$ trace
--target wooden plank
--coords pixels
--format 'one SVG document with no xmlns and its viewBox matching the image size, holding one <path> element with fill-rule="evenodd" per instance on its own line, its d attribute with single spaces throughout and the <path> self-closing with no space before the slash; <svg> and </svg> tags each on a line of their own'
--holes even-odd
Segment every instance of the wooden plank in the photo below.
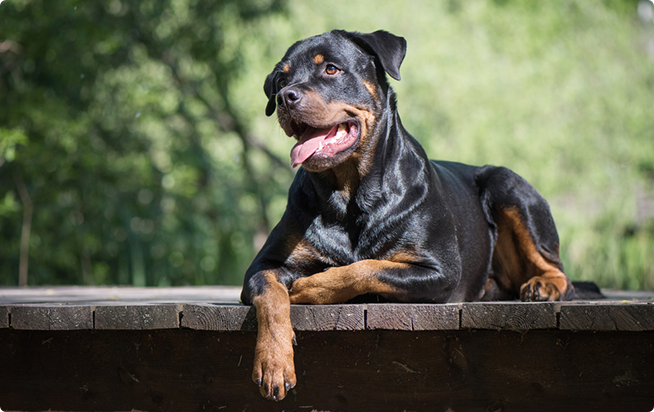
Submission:
<svg viewBox="0 0 654 412">
<path fill-rule="evenodd" d="M 55 302 L 62 303 L 117 302 L 146 302 L 169 303 L 204 302 L 239 303 L 241 287 L 227 286 L 197 286 L 175 287 L 147 287 L 105 286 L 96 287 L 84 286 L 55 286 L 57 287 L 0 288 L 0 304 L 9 303 L 50 303 Z"/>
<path fill-rule="evenodd" d="M 367 304 L 367 329 L 400 330 L 416 331 L 427 330 L 455 330 L 459 329 L 459 314 L 461 305 L 457 304 L 438 305 L 434 304 Z"/>
<path fill-rule="evenodd" d="M 365 305 L 352 304 L 350 305 L 291 305 L 291 321 L 294 329 L 300 331 L 319 331 L 342 330 L 361 330 L 365 329 L 365 319 L 364 315 Z"/>
<path fill-rule="evenodd" d="M 181 327 L 202 330 L 233 331 L 242 330 L 257 331 L 256 310 L 253 306 L 231 305 L 219 305 L 204 304 L 200 305 L 183 305 Z M 292 305 L 290 314 L 293 327 L 296 330 L 325 331 L 330 330 L 364 330 L 364 305 Z"/>
<path fill-rule="evenodd" d="M 309 331 L 380 329 L 391 330 L 456 330 L 460 326 L 465 329 L 524 330 L 557 328 L 557 312 L 560 312 L 560 328 L 566 330 L 585 330 L 608 331 L 614 330 L 635 331 L 654 330 L 654 304 L 638 302 L 620 304 L 601 302 L 527 303 L 512 302 L 492 302 L 455 305 L 370 304 L 362 305 L 291 305 L 291 319 L 295 329 Z M 7 328 L 11 319 L 11 326 L 18 329 L 42 330 L 93 329 L 93 312 L 95 308 L 95 329 L 162 329 L 179 328 L 180 311 L 184 311 L 181 327 L 202 330 L 256 330 L 256 315 L 254 307 L 239 305 L 219 305 L 203 304 L 189 305 L 104 304 L 99 306 L 85 305 L 40 304 L 7 306 L 0 307 L 0 328 Z"/>
<path fill-rule="evenodd" d="M 0 307 L 0 329 L 3 328 L 8 328 L 9 326 L 9 307 L 1 306 Z"/>
<path fill-rule="evenodd" d="M 182 310 L 181 327 L 199 330 L 233 331 L 246 330 L 256 330 L 257 325 L 256 318 L 256 311 L 253 306 L 232 305 L 192 304 L 184 304 Z"/>
<path fill-rule="evenodd" d="M 115 330 L 128 329 L 137 330 L 170 329 L 179 328 L 179 313 L 182 309 L 182 305 L 174 305 L 150 305 L 108 306 L 98 306 L 95 311 L 95 329 Z"/>
<path fill-rule="evenodd" d="M 260 410 L 281 411 L 447 411 L 577 411 L 581 410 L 650 411 L 654 402 L 654 332 L 627 333 L 606 331 L 599 339 L 597 333 L 543 330 L 520 334 L 509 331 L 479 330 L 406 332 L 384 330 L 366 331 L 298 332 L 295 360 L 298 384 L 285 400 L 277 403 L 264 400 L 251 379 L 256 332 L 220 332 L 185 329 L 150 331 L 26 331 L 2 329 L 0 333 L 0 364 L 11 373 L 0 373 L 0 397 L 3 410 L 38 411 L 194 411 L 203 410 L 226 411 Z"/>
<path fill-rule="evenodd" d="M 654 304 L 648 303 L 625 303 L 623 304 L 567 304 L 561 305 L 560 312 L 560 328 L 564 330 L 621 331 L 643 331 L 654 330 Z"/>
<path fill-rule="evenodd" d="M 540 329 L 557 329 L 557 324 L 556 307 L 554 303 L 544 302 L 533 303 L 513 302 L 485 302 L 483 303 L 467 303 L 462 305 L 461 320 L 461 327 L 465 329 L 475 329 L 514 330 L 518 331 Z"/>
<path fill-rule="evenodd" d="M 93 329 L 93 307 L 89 306 L 65 305 L 26 305 L 24 306 L 15 306 L 11 308 L 11 327 L 15 329 L 34 330 L 64 330 Z"/>
</svg>

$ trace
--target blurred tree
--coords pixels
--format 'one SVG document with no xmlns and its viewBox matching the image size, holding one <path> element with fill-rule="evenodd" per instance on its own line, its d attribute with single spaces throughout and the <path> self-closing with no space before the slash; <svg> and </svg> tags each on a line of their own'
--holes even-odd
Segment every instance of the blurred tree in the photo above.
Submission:
<svg viewBox="0 0 654 412">
<path fill-rule="evenodd" d="M 264 118 L 263 78 L 293 41 L 334 28 L 362 31 L 384 29 L 407 38 L 410 49 L 402 66 L 402 82 L 393 82 L 405 126 L 420 140 L 431 157 L 469 163 L 506 165 L 525 177 L 550 201 L 561 238 L 561 250 L 567 274 L 575 279 L 593 280 L 612 288 L 654 288 L 654 3 L 648 0 L 555 0 L 543 3 L 511 0 L 451 0 L 440 2 L 273 0 L 163 0 L 104 0 L 91 4 L 77 1 L 9 0 L 0 3 L 0 285 L 14 285 L 29 262 L 28 283 L 115 283 L 143 285 L 238 283 L 258 244 L 285 209 L 286 189 L 293 175 L 286 154 L 292 145 L 272 118 Z"/>
<path fill-rule="evenodd" d="M 134 1 L 108 0 L 99 2 L 18 0 L 1 4 L 0 25 L 0 285 L 17 285 L 19 272 L 25 277 L 29 260 L 28 284 L 104 284 L 165 285 L 216 283 L 239 283 L 253 253 L 253 238 L 268 231 L 270 224 L 266 207 L 272 196 L 285 192 L 272 175 L 251 167 L 252 151 L 259 151 L 288 180 L 291 169 L 250 135 L 249 125 L 233 101 L 239 98 L 231 87 L 243 73 L 243 59 L 249 43 L 262 37 L 260 21 L 284 12 L 284 0 L 200 0 Z"/>
</svg>

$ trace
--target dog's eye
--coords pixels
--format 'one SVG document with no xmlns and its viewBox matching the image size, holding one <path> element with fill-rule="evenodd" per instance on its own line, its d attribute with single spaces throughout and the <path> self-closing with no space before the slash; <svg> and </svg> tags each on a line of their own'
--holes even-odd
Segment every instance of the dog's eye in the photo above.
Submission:
<svg viewBox="0 0 654 412">
<path fill-rule="evenodd" d="M 329 75 L 334 75 L 336 74 L 341 70 L 332 64 L 327 64 L 325 68 L 325 73 Z"/>
<path fill-rule="evenodd" d="M 286 79 L 284 78 L 280 78 L 278 81 L 278 89 L 281 89 L 287 86 L 288 83 Z"/>
</svg>

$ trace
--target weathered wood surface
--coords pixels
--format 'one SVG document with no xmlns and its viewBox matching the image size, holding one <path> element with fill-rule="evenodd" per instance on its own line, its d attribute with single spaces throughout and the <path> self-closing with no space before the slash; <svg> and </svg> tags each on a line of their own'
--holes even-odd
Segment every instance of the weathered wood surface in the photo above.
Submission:
<svg viewBox="0 0 654 412">
<path fill-rule="evenodd" d="M 169 305 L 125 305 L 99 306 L 95 308 L 95 318 L 94 329 L 100 329 L 129 330 L 174 329 L 179 327 L 179 315 L 183 305 L 167 304 Z"/>
<path fill-rule="evenodd" d="M 14 329 L 41 330 L 63 330 L 86 329 L 93 329 L 93 307 L 89 306 L 66 306 L 43 304 L 36 305 L 10 306 L 5 308 L 10 314 L 10 326 Z"/>
<path fill-rule="evenodd" d="M 147 330 L 184 328 L 223 331 L 256 330 L 256 316 L 253 307 L 238 304 L 240 289 L 235 287 L 136 288 L 120 287 L 62 287 L 25 289 L 13 288 L 0 289 L 0 328 L 10 327 L 17 330 L 69 330 L 84 329 Z M 550 303 L 493 302 L 437 305 L 421 304 L 364 304 L 315 306 L 307 305 L 293 305 L 291 315 L 294 328 L 299 331 L 370 330 L 404 330 L 408 331 L 473 329 L 514 330 L 518 331 L 544 329 L 611 331 L 639 331 L 654 330 L 654 292 L 631 292 L 631 295 L 620 294 L 621 300 L 582 301 Z M 625 300 L 630 295 L 638 299 Z"/>
<path fill-rule="evenodd" d="M 547 302 L 539 303 L 495 302 L 482 303 L 464 304 L 461 316 L 462 328 L 471 329 L 489 329 L 500 330 L 504 329 L 515 330 L 550 329 L 557 329 L 557 308 L 556 304 Z"/>
<path fill-rule="evenodd" d="M 420 304 L 411 305 L 401 304 L 369 304 L 366 307 L 366 329 L 405 330 L 410 331 L 433 330 L 455 330 L 460 328 L 460 317 L 461 305 L 457 304 L 436 305 Z"/>
<path fill-rule="evenodd" d="M 650 411 L 654 406 L 654 332 L 588 332 L 576 332 L 537 330 L 522 333 L 489 330 L 463 331 L 359 331 L 297 332 L 296 365 L 298 385 L 283 402 L 275 403 L 262 399 L 250 378 L 256 335 L 254 331 L 215 332 L 187 329 L 142 331 L 23 331 L 2 328 L 0 332 L 1 351 L 0 400 L 3 410 L 45 411 L 242 411 L 246 410 L 295 411 L 477 411 Z"/>
<path fill-rule="evenodd" d="M 9 327 L 9 309 L 6 307 L 0 307 L 0 329 Z"/>
<path fill-rule="evenodd" d="M 0 289 L 0 409 L 7 411 L 239 411 L 250 410 L 293 411 L 559 411 L 652 411 L 654 404 L 654 298 L 648 294 L 591 302 L 539 303 L 502 302 L 435 305 L 379 304 L 326 305 L 292 305 L 291 318 L 298 340 L 295 357 L 299 384 L 282 403 L 265 402 L 250 379 L 256 336 L 256 309 L 238 304 L 238 288 L 185 288 L 177 290 L 114 288 L 43 288 L 36 290 Z"/>
<path fill-rule="evenodd" d="M 654 303 L 576 303 L 570 304 L 505 302 L 501 303 L 471 303 L 448 305 L 368 304 L 346 305 L 292 305 L 291 318 L 294 329 L 302 331 L 373 330 L 404 330 L 409 331 L 475 329 L 506 330 L 520 331 L 546 329 L 605 331 L 654 331 Z M 0 306 L 1 328 L 10 327 L 17 330 L 145 330 L 187 328 L 199 330 L 231 331 L 240 330 L 256 330 L 256 315 L 253 307 L 241 305 L 204 304 L 147 304 L 122 302 L 111 306 L 97 306 L 53 304 L 25 304 Z"/>
<path fill-rule="evenodd" d="M 257 331 L 256 311 L 253 306 L 233 305 L 187 304 L 183 306 L 181 327 L 202 330 L 235 331 L 242 330 Z M 291 319 L 294 329 L 301 331 L 307 330 L 316 331 L 351 330 L 361 330 L 365 329 L 364 320 L 364 311 L 365 305 L 322 305 L 318 306 L 304 305 L 294 305 L 291 309 Z"/>
<path fill-rule="evenodd" d="M 653 304 L 635 304 L 623 303 L 625 304 L 583 305 L 569 305 L 561 306 L 561 329 L 578 330 L 611 331 L 635 331 L 654 330 L 654 313 L 652 312 Z"/>
</svg>

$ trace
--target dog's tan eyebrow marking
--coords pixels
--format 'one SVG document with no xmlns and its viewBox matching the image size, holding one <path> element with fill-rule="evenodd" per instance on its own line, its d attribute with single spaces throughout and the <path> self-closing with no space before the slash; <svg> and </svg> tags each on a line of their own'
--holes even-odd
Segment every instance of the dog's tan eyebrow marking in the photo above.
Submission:
<svg viewBox="0 0 654 412">
<path fill-rule="evenodd" d="M 290 67 L 288 63 L 286 63 L 283 68 L 283 72 L 286 73 L 288 73 L 290 71 Z"/>
<path fill-rule="evenodd" d="M 313 60 L 316 65 L 321 64 L 323 63 L 325 59 L 323 54 L 317 54 L 314 58 L 314 60 Z"/>
</svg>

